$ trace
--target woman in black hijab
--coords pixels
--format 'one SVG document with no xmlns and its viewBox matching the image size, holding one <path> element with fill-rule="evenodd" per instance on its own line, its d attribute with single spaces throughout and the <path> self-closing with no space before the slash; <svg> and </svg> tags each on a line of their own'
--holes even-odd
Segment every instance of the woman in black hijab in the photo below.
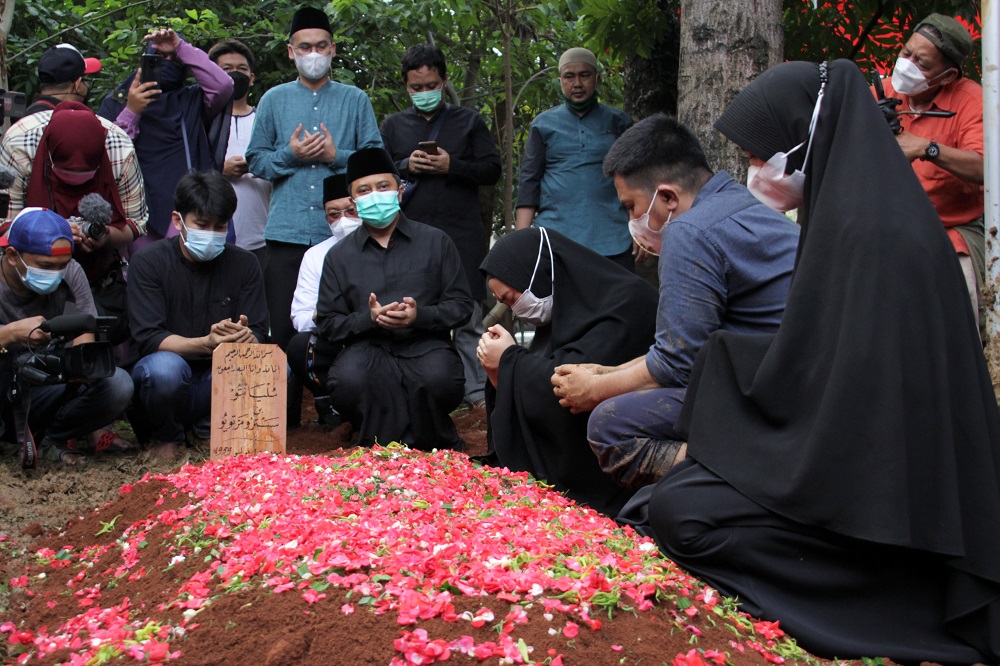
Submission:
<svg viewBox="0 0 1000 666">
<path fill-rule="evenodd" d="M 530 349 L 521 348 L 501 326 L 490 327 L 480 344 L 486 357 L 481 356 L 492 384 L 487 386 L 489 413 L 488 436 L 495 461 L 515 471 L 528 471 L 574 499 L 608 515 L 615 515 L 635 491 L 621 488 L 601 470 L 586 438 L 588 413 L 573 414 L 559 404 L 550 381 L 556 366 L 568 363 L 620 364 L 644 354 L 654 340 L 657 291 L 634 274 L 558 233 L 534 227 L 509 233 L 498 241 L 480 266 L 498 300 L 512 306 L 537 327 Z M 526 310 L 521 307 L 530 300 L 537 305 Z M 551 295 L 550 311 L 543 303 Z"/>
<path fill-rule="evenodd" d="M 769 70 L 740 93 L 715 126 L 752 155 L 765 161 L 805 140 L 818 96 L 823 98 L 808 159 L 804 147 L 790 154 L 785 174 L 800 168 L 805 175 L 799 219 L 803 229 L 787 308 L 776 335 L 750 337 L 718 331 L 698 355 L 679 426 L 688 433 L 688 460 L 662 479 L 640 510 L 664 553 L 727 594 L 738 596 L 745 610 L 780 623 L 804 647 L 822 656 L 886 656 L 901 662 L 967 663 L 1000 660 L 1000 416 L 957 260 L 935 212 L 877 108 L 862 74 L 853 63 L 841 60 L 829 64 L 829 80 L 821 96 L 821 68 L 808 62 L 785 63 Z"/>
</svg>

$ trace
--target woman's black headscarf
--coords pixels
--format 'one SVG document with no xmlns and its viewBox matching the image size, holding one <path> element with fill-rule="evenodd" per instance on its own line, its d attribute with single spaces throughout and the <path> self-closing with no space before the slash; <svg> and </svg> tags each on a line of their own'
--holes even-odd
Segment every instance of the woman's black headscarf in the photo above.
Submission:
<svg viewBox="0 0 1000 666">
<path fill-rule="evenodd" d="M 852 62 L 832 62 L 809 162 L 805 163 L 805 201 L 798 215 L 803 228 L 788 303 L 781 326 L 773 337 L 714 333 L 697 358 L 679 426 L 689 432 L 689 455 L 759 504 L 792 520 L 855 538 L 936 553 L 946 558 L 950 572 L 945 615 L 950 630 L 987 654 L 1000 654 L 1000 417 L 959 263 L 936 213 L 875 104 L 864 77 Z M 738 95 L 716 125 L 728 138 L 764 160 L 805 140 L 820 84 L 818 66 L 796 61 L 773 67 Z"/>
<path fill-rule="evenodd" d="M 528 471 L 556 486 L 558 490 L 607 514 L 614 515 L 634 492 L 620 487 L 601 469 L 586 439 L 588 413 L 575 415 L 559 405 L 550 380 L 556 366 L 571 363 L 621 364 L 645 353 L 654 340 L 657 292 L 651 285 L 609 260 L 551 230 L 546 230 L 554 257 L 555 277 L 552 293 L 552 265 L 546 244 L 531 291 L 541 298 L 553 293 L 553 309 L 551 323 L 537 328 L 530 351 L 517 346 L 508 347 L 501 358 L 495 401 L 489 420 L 489 439 L 503 465 L 517 471 Z M 538 257 L 541 232 L 535 227 L 507 234 L 496 243 L 481 265 L 482 272 L 520 291 L 527 290 Z"/>
</svg>

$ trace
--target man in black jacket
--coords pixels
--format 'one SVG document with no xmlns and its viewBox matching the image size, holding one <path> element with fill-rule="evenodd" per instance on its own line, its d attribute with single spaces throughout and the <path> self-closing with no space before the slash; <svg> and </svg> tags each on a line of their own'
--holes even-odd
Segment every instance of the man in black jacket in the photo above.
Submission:
<svg viewBox="0 0 1000 666">
<path fill-rule="evenodd" d="M 488 250 L 488 232 L 483 223 L 478 193 L 480 186 L 493 186 L 501 174 L 501 163 L 494 139 L 481 116 L 471 109 L 446 103 L 443 94 L 447 81 L 446 61 L 440 49 L 427 43 L 407 48 L 401 63 L 403 82 L 413 104 L 411 108 L 388 117 L 380 127 L 383 143 L 409 187 L 403 196 L 403 209 L 408 217 L 440 229 L 447 233 L 457 247 L 474 302 L 474 311 L 468 323 L 455 331 L 455 344 L 462 361 L 465 374 L 465 401 L 473 405 L 483 401 L 486 376 L 475 355 L 476 347 L 483 332 L 481 304 L 486 296 L 485 282 L 478 269 Z"/>
</svg>

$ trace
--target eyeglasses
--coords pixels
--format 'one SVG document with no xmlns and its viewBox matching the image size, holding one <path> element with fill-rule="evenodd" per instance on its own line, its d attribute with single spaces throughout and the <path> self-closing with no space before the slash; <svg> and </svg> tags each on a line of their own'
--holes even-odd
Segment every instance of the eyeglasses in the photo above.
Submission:
<svg viewBox="0 0 1000 666">
<path fill-rule="evenodd" d="M 334 210 L 328 211 L 326 215 L 328 220 L 332 222 L 336 221 L 345 216 L 353 217 L 357 216 L 356 208 L 351 207 L 345 210 Z"/>
<path fill-rule="evenodd" d="M 293 45 L 293 50 L 300 55 L 307 55 L 313 51 L 323 54 L 330 50 L 333 45 L 329 42 L 324 41 L 314 44 L 312 44 L 305 42 Z"/>
</svg>

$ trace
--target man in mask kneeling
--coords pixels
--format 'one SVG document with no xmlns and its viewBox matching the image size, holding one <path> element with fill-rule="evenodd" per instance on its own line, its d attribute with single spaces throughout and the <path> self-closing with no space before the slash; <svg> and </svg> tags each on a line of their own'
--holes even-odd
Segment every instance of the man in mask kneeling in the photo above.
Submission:
<svg viewBox="0 0 1000 666">
<path fill-rule="evenodd" d="M 182 177 L 175 192 L 172 222 L 179 235 L 154 242 L 135 255 L 129 268 L 128 299 L 133 344 L 142 357 L 131 370 L 136 396 L 129 417 L 139 440 L 148 443 L 156 456 L 172 459 L 185 438 L 187 428 L 195 439 L 208 438 L 211 407 L 212 352 L 221 343 L 253 343 L 266 341 L 268 318 L 259 263 L 253 253 L 226 242 L 228 226 L 238 201 L 232 185 L 218 172 L 190 172 Z"/>
<path fill-rule="evenodd" d="M 448 414 L 461 402 L 464 394 L 463 364 L 450 339 L 450 331 L 465 324 L 473 311 L 473 302 L 457 248 L 446 233 L 408 218 L 400 210 L 400 177 L 390 156 L 383 148 L 368 148 L 353 153 L 346 163 L 350 194 L 363 225 L 337 244 L 325 256 L 320 283 L 316 318 L 318 336 L 331 345 L 345 345 L 328 372 L 327 385 L 334 408 L 360 432 L 359 445 L 386 444 L 396 441 L 421 449 L 464 447 Z"/>
<path fill-rule="evenodd" d="M 630 215 L 629 227 L 635 241 L 645 250 L 659 255 L 659 302 L 657 308 L 655 341 L 646 354 L 619 366 L 565 365 L 556 367 L 552 380 L 559 403 L 575 412 L 594 410 L 588 422 L 588 440 L 603 469 L 624 487 L 637 487 L 654 482 L 685 455 L 685 444 L 674 430 L 696 354 L 715 330 L 772 333 L 778 328 L 785 307 L 799 234 L 798 228 L 784 216 L 764 204 L 724 172 L 712 174 L 696 136 L 673 118 L 660 113 L 635 124 L 614 144 L 603 162 L 605 174 L 613 178 L 620 200 Z M 779 207 L 786 210 L 799 204 L 790 202 Z"/>
<path fill-rule="evenodd" d="M 83 269 L 72 259 L 73 237 L 70 225 L 63 217 L 48 209 L 29 207 L 20 212 L 0 241 L 2 256 L 0 267 L 0 376 L 3 430 L 10 439 L 18 429 L 26 429 L 28 437 L 41 444 L 41 454 L 50 460 L 69 465 L 84 464 L 86 459 L 80 450 L 91 432 L 119 417 L 132 397 L 132 386 L 125 371 L 117 367 L 111 376 L 93 380 L 50 382 L 44 379 L 42 385 L 21 376 L 18 359 L 26 359 L 27 349 L 37 354 L 54 337 L 40 327 L 45 321 L 64 314 L 98 315 Z M 10 383 L 16 383 L 21 400 L 12 406 L 8 401 Z M 93 333 L 83 333 L 71 341 L 73 345 L 95 341 Z M 28 466 L 33 465 L 34 446 L 28 460 L 21 460 Z"/>
</svg>

